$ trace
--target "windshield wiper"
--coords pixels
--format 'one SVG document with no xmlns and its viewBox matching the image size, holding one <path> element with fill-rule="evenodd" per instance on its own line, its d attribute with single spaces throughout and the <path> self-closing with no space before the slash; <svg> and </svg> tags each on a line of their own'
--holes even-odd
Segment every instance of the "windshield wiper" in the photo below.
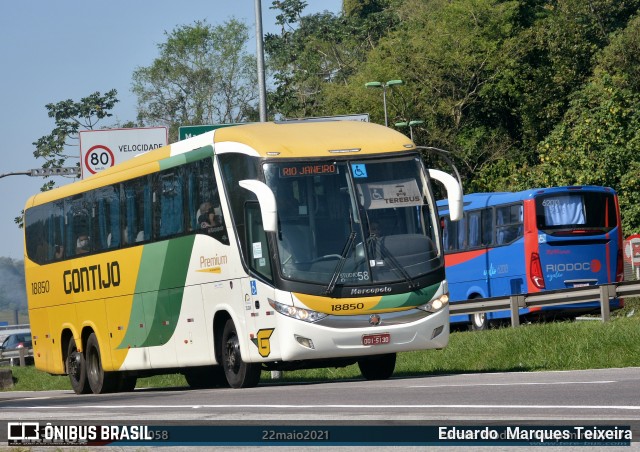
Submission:
<svg viewBox="0 0 640 452">
<path fill-rule="evenodd" d="M 346 261 L 348 255 L 355 241 L 356 236 L 356 232 L 352 229 L 347 240 L 340 256 L 340 260 L 336 266 L 331 279 L 327 287 L 324 292 L 325 295 L 331 295 L 335 288 L 337 281 Z"/>
<path fill-rule="evenodd" d="M 397 271 L 401 275 L 408 285 L 408 287 L 411 291 L 416 286 L 408 273 L 397 260 L 388 250 L 384 245 L 382 241 L 376 235 L 372 235 L 369 239 L 373 241 L 378 245 L 380 253 L 383 259 L 391 263 L 393 269 Z"/>
</svg>

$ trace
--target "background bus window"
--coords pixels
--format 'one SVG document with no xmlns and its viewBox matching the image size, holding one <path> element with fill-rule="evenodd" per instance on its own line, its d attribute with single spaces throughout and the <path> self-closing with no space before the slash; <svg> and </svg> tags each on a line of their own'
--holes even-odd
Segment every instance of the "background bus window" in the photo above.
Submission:
<svg viewBox="0 0 640 452">
<path fill-rule="evenodd" d="M 513 204 L 515 205 L 504 206 L 496 208 L 496 243 L 498 245 L 511 243 L 523 235 L 523 209 L 522 204 Z"/>
</svg>

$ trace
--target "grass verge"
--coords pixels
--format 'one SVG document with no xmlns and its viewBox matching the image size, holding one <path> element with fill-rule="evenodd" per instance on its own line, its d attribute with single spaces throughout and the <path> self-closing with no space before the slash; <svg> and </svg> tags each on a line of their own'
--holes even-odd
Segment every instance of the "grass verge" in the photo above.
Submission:
<svg viewBox="0 0 640 452">
<path fill-rule="evenodd" d="M 411 376 L 482 372 L 537 371 L 591 369 L 640 366 L 640 299 L 627 300 L 625 309 L 617 312 L 608 323 L 597 320 L 541 323 L 524 325 L 517 328 L 507 327 L 479 332 L 451 332 L 449 345 L 442 350 L 399 353 L 394 376 Z M 12 367 L 15 384 L 12 391 L 33 391 L 63 389 L 71 390 L 68 378 L 64 376 L 52 376 L 29 367 Z M 283 379 L 277 382 L 295 382 L 326 381 L 361 378 L 357 364 L 342 368 L 328 368 L 285 372 Z M 183 375 L 175 374 L 138 379 L 137 387 L 183 387 L 187 385 Z M 269 372 L 263 372 L 261 383 L 266 384 L 272 381 Z"/>
</svg>

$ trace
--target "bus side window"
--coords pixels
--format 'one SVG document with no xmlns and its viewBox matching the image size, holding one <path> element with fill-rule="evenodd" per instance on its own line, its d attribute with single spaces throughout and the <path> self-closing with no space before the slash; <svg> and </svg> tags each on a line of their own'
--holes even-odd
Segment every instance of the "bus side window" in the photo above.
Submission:
<svg viewBox="0 0 640 452">
<path fill-rule="evenodd" d="M 187 221 L 189 233 L 200 233 L 207 234 L 225 244 L 229 244 L 225 221 L 222 210 L 211 158 L 208 158 L 188 164 L 185 168 L 188 179 L 186 186 L 186 195 L 185 214 Z"/>
<path fill-rule="evenodd" d="M 490 246 L 493 242 L 494 229 L 493 218 L 493 212 L 491 208 L 487 208 L 482 210 L 482 246 Z"/>
<path fill-rule="evenodd" d="M 119 185 L 115 185 L 96 190 L 94 210 L 95 208 L 96 220 L 94 222 L 94 228 L 93 237 L 97 238 L 94 242 L 94 246 L 102 250 L 117 248 L 120 246 L 122 232 L 120 226 L 120 206 Z"/>
<path fill-rule="evenodd" d="M 468 225 L 469 229 L 468 238 L 468 244 L 470 248 L 479 247 L 482 243 L 482 232 L 481 211 L 476 211 L 468 213 Z"/>
<path fill-rule="evenodd" d="M 496 208 L 496 242 L 498 245 L 511 243 L 520 237 L 523 233 L 522 222 L 522 216 L 523 208 L 521 204 L 514 204 L 516 205 L 505 206 Z"/>
</svg>

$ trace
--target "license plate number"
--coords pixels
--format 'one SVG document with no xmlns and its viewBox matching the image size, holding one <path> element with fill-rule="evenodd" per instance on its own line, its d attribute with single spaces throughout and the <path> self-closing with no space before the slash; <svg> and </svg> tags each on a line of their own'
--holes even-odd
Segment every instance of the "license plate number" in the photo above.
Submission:
<svg viewBox="0 0 640 452">
<path fill-rule="evenodd" d="M 366 346 L 386 344 L 390 343 L 390 333 L 382 333 L 380 334 L 364 335 L 362 338 L 362 344 Z"/>
<path fill-rule="evenodd" d="M 574 288 L 581 287 L 586 287 L 590 285 L 589 283 L 574 283 L 573 286 Z"/>
</svg>

